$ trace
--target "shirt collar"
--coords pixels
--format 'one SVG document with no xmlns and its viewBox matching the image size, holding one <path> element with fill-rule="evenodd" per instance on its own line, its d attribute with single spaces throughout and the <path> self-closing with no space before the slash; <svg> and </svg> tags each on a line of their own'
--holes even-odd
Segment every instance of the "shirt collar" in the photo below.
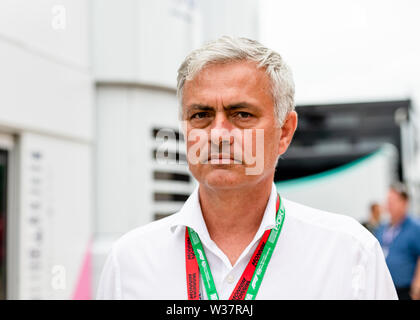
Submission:
<svg viewBox="0 0 420 320">
<path fill-rule="evenodd" d="M 203 217 L 199 199 L 199 185 L 197 185 L 193 192 L 189 197 L 173 221 L 170 227 L 172 232 L 175 232 L 180 229 L 187 226 L 193 229 L 198 233 L 202 241 L 211 240 Z M 276 211 L 277 190 L 275 185 L 273 182 L 269 199 L 259 228 L 255 237 L 257 239 L 262 236 L 265 230 L 274 228 L 276 224 Z"/>
</svg>

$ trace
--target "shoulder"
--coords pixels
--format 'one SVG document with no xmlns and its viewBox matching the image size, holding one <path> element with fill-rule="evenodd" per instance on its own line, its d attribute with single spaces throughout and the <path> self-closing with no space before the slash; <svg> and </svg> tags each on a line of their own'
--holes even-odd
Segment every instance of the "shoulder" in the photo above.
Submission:
<svg viewBox="0 0 420 320">
<path fill-rule="evenodd" d="M 407 221 L 410 228 L 416 230 L 420 230 L 420 220 L 419 218 L 412 215 L 410 215 L 407 217 Z"/>
<path fill-rule="evenodd" d="M 377 228 L 377 232 L 383 232 L 389 225 L 389 223 L 383 222 L 382 223 L 381 222 Z"/>
<path fill-rule="evenodd" d="M 381 222 L 377 228 L 376 228 L 375 232 L 375 236 L 379 239 L 381 239 L 382 236 L 385 230 L 388 226 L 388 223 L 382 222 L 382 224 Z"/>
<path fill-rule="evenodd" d="M 127 232 L 115 241 L 113 245 L 113 250 L 116 255 L 123 252 L 128 252 L 132 250 L 139 252 L 148 249 L 157 248 L 162 246 L 171 241 L 172 232 L 171 231 L 171 226 L 178 213 L 176 213 L 167 217 L 154 221 L 142 226 L 140 226 Z"/>
<path fill-rule="evenodd" d="M 419 238 L 420 231 L 420 222 L 418 218 L 413 216 L 408 216 L 407 219 L 407 221 L 405 229 L 407 230 L 407 234 L 409 235 L 410 239 L 415 241 L 416 242 L 420 243 L 420 236 Z"/>
<path fill-rule="evenodd" d="M 310 207 L 287 199 L 283 199 L 285 204 L 287 219 L 291 220 L 291 223 L 296 226 L 298 230 L 304 230 L 316 237 L 316 236 L 321 237 L 323 241 L 331 240 L 340 243 L 356 244 L 364 248 L 371 248 L 376 245 L 377 239 L 364 227 L 355 218 L 342 214 L 338 214 Z"/>
</svg>

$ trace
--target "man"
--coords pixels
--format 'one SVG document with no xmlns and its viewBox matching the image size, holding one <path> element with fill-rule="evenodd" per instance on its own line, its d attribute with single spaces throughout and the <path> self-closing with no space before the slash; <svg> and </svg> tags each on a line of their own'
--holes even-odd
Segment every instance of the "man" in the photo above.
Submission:
<svg viewBox="0 0 420 320">
<path fill-rule="evenodd" d="M 361 224 L 366 228 L 370 231 L 370 232 L 374 234 L 376 229 L 379 225 L 381 220 L 381 216 L 382 208 L 380 204 L 376 203 L 372 203 L 370 206 L 370 215 L 368 220 Z"/>
<path fill-rule="evenodd" d="M 184 61 L 178 71 L 178 92 L 181 107 L 180 114 L 186 139 L 189 168 L 199 184 L 178 213 L 129 232 L 114 244 L 103 270 L 98 291 L 98 299 L 344 299 L 396 299 L 396 293 L 378 242 L 368 231 L 352 218 L 310 208 L 280 197 L 273 182 L 277 159 L 287 150 L 297 126 L 297 115 L 294 109 L 294 86 L 290 70 L 278 54 L 255 41 L 243 38 L 223 37 L 192 52 Z"/>
<path fill-rule="evenodd" d="M 378 229 L 376 234 L 383 249 L 390 272 L 398 293 L 399 299 L 413 299 L 420 300 L 420 224 L 412 217 L 408 215 L 409 196 L 405 186 L 400 183 L 394 183 L 391 187 L 388 193 L 387 202 L 387 207 L 390 219 L 389 222 L 383 225 Z"/>
</svg>

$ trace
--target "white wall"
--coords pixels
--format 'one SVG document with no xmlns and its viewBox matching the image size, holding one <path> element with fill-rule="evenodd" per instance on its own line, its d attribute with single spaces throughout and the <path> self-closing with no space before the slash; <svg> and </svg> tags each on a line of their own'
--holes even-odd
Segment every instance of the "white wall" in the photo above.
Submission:
<svg viewBox="0 0 420 320">
<path fill-rule="evenodd" d="M 171 87 L 176 87 L 176 73 L 179 63 L 193 47 L 199 43 L 199 15 L 194 1 L 182 0 L 125 0 L 119 1 L 105 0 L 92 0 L 92 30 L 93 34 L 92 43 L 92 54 L 95 77 L 97 81 L 118 81 L 142 83 Z"/>
<path fill-rule="evenodd" d="M 87 32 L 88 20 L 87 1 L 83 0 L 35 0 L 31 1 L 21 0 L 2 0 L 0 3 L 0 24 L 1 36 L 9 38 L 12 41 L 19 44 L 26 49 L 41 52 L 63 62 L 66 62 L 80 68 L 89 68 L 88 44 L 89 36 Z M 58 19 L 62 9 L 65 9 L 65 15 L 64 20 Z M 61 30 L 59 22 L 65 22 L 65 28 Z"/>
<path fill-rule="evenodd" d="M 223 35 L 238 36 L 258 39 L 259 33 L 259 0 L 198 0 L 197 3 L 201 13 L 202 31 L 202 39 L 204 42 L 214 40 Z"/>
<path fill-rule="evenodd" d="M 92 95 L 93 91 L 89 67 L 87 20 L 87 2 L 83 0 L 72 1 L 68 0 L 59 2 L 65 10 L 65 19 L 66 23 L 64 29 L 54 29 L 52 24 L 57 15 L 54 9 L 58 2 L 43 0 L 34 1 L 14 0 L 0 1 L 0 86 L 1 90 L 0 101 L 0 125 L 15 130 L 28 130 L 90 141 L 92 139 L 93 115 Z"/>
<path fill-rule="evenodd" d="M 327 0 L 314 1 L 306 0 L 261 0 L 260 38 L 265 44 L 274 48 L 284 57 L 293 70 L 296 84 L 296 99 L 298 104 L 325 102 L 362 101 L 386 99 L 405 98 L 419 95 L 420 81 L 418 75 L 420 71 L 420 44 L 417 40 L 420 23 L 418 16 L 420 9 L 420 3 L 412 0 L 345 0 L 341 1 Z"/>
</svg>

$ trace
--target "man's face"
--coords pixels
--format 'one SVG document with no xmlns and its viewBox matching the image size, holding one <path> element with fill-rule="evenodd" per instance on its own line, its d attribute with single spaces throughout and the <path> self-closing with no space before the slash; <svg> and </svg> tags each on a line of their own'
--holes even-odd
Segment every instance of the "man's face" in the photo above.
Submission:
<svg viewBox="0 0 420 320">
<path fill-rule="evenodd" d="M 274 110 L 274 104 L 271 92 L 271 83 L 264 70 L 258 68 L 254 62 L 243 61 L 223 64 L 212 64 L 206 67 L 191 80 L 185 82 L 183 93 L 183 116 L 187 145 L 187 157 L 190 170 L 194 176 L 200 183 L 212 188 L 230 188 L 258 182 L 264 179 L 273 179 L 278 156 L 286 151 L 295 130 L 297 121 L 295 112 L 288 113 L 287 126 L 279 127 Z"/>
<path fill-rule="evenodd" d="M 390 189 L 388 193 L 387 200 L 387 208 L 390 215 L 390 218 L 392 222 L 398 222 L 405 216 L 407 208 L 407 202 L 399 193 L 392 189 Z"/>
<path fill-rule="evenodd" d="M 380 205 L 378 204 L 376 204 L 372 206 L 371 210 L 372 218 L 375 220 L 379 221 L 380 219 L 382 209 Z"/>
</svg>

